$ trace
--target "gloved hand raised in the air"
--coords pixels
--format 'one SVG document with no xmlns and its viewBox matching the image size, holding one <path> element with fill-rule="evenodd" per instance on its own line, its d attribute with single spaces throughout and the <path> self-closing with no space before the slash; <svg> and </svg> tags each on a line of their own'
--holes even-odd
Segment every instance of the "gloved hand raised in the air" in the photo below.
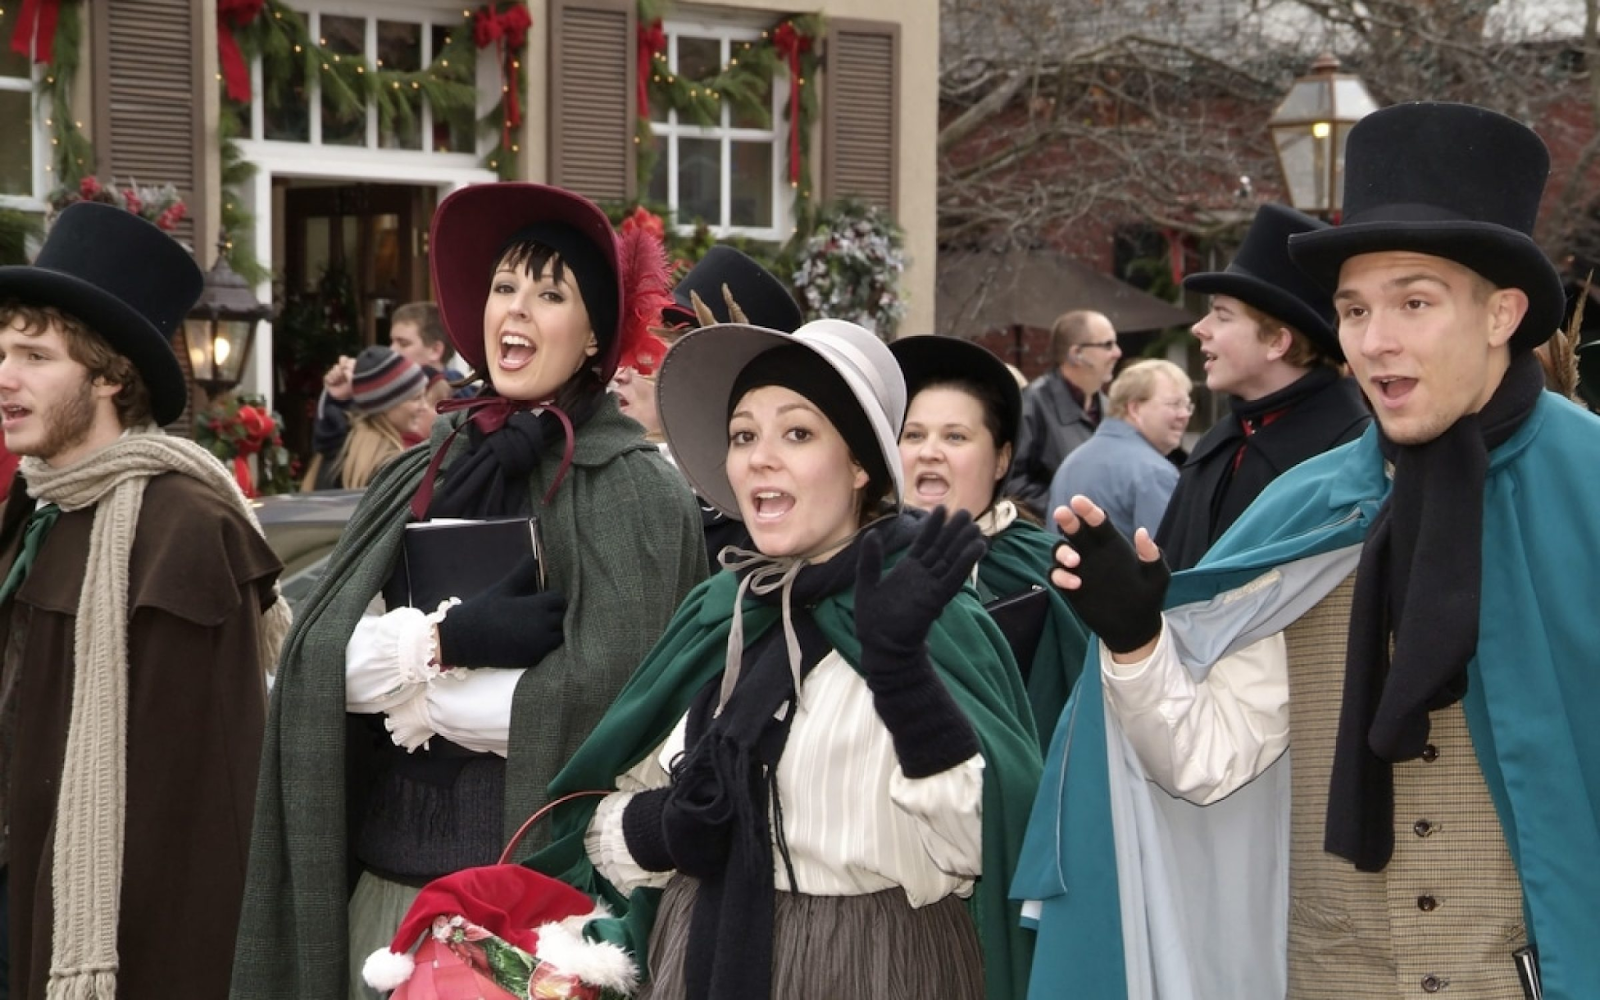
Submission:
<svg viewBox="0 0 1600 1000">
<path fill-rule="evenodd" d="M 926 519 L 906 554 L 884 575 L 882 542 L 872 534 L 862 541 L 854 599 L 856 636 L 862 644 L 861 668 L 878 714 L 890 732 L 903 774 L 914 779 L 945 771 L 978 753 L 977 735 L 928 660 L 926 639 L 935 621 L 970 579 L 971 571 L 986 551 L 986 541 L 968 513 L 962 510 L 949 519 L 941 506 Z"/>
<path fill-rule="evenodd" d="M 1067 538 L 1056 545 L 1051 580 L 1088 628 L 1095 632 L 1113 653 L 1130 654 L 1157 640 L 1161 629 L 1161 613 L 1171 573 L 1147 530 L 1139 527 L 1132 544 L 1112 525 L 1103 511 L 1085 496 L 1076 495 L 1068 505 L 1055 509 L 1054 518 Z"/>
<path fill-rule="evenodd" d="M 445 667 L 527 668 L 535 665 L 564 641 L 563 621 L 566 603 L 559 593 L 539 590 L 539 563 L 531 556 L 486 591 L 450 609 L 438 626 L 440 658 Z"/>
</svg>

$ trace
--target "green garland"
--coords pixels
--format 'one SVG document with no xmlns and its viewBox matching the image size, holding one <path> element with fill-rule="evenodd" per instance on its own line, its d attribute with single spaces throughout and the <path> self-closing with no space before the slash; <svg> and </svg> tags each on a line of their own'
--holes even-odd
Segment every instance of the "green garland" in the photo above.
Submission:
<svg viewBox="0 0 1600 1000">
<path fill-rule="evenodd" d="M 53 46 L 53 58 L 35 84 L 35 101 L 38 112 L 44 115 L 52 146 L 50 163 L 46 168 L 51 176 L 53 190 L 75 190 L 82 177 L 93 172 L 94 157 L 93 148 L 72 113 L 72 91 L 79 70 L 82 38 L 81 0 L 60 0 Z M 13 28 L 7 23 L 10 14 L 0 12 L 0 44 L 8 44 Z"/>
<path fill-rule="evenodd" d="M 651 62 L 653 71 L 646 87 L 653 103 L 668 107 L 702 126 L 720 125 L 722 107 L 728 106 L 761 122 L 764 129 L 772 127 L 770 91 L 774 78 L 790 73 L 787 61 L 770 40 L 785 23 L 801 35 L 813 41 L 808 51 L 801 53 L 799 80 L 799 180 L 792 184 L 797 232 L 809 229 L 812 223 L 813 189 L 810 167 L 811 140 L 820 105 L 814 81 L 820 66 L 819 43 L 825 32 L 825 21 L 820 13 L 786 18 L 761 33 L 761 39 L 736 43 L 728 64 L 706 78 L 690 79 L 672 73 L 666 53 L 654 53 Z M 637 172 L 642 187 L 653 173 L 657 157 L 649 107 L 639 109 L 636 134 Z M 670 12 L 665 0 L 639 0 L 638 15 L 641 26 L 655 24 Z M 789 109 L 786 104 L 782 112 L 787 125 Z"/>
</svg>

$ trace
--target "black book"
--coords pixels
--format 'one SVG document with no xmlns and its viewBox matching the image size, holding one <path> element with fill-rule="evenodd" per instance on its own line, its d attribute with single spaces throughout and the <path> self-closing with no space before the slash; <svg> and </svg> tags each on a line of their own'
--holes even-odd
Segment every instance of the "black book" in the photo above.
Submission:
<svg viewBox="0 0 1600 1000">
<path fill-rule="evenodd" d="M 451 596 L 465 600 L 479 594 L 501 580 L 531 555 L 541 564 L 540 585 L 544 585 L 543 558 L 536 517 L 512 517 L 481 520 L 439 519 L 407 524 L 401 554 L 383 592 L 387 607 L 414 607 L 430 613 Z"/>
<path fill-rule="evenodd" d="M 1049 609 L 1048 593 L 1042 586 L 1035 584 L 1029 590 L 990 602 L 984 606 L 1007 640 L 1024 681 L 1028 679 L 1034 657 L 1041 639 Z"/>
</svg>

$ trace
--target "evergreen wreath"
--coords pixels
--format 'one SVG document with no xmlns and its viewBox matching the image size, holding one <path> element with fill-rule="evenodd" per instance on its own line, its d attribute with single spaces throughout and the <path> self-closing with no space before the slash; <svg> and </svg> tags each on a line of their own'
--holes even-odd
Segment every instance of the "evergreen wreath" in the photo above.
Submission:
<svg viewBox="0 0 1600 1000">
<path fill-rule="evenodd" d="M 799 253 L 799 262 L 792 280 L 809 319 L 834 318 L 852 321 L 876 332 L 883 340 L 891 340 L 906 308 L 900 285 L 907 262 L 903 247 L 904 233 L 883 209 L 853 201 L 843 201 L 822 216 Z"/>
</svg>

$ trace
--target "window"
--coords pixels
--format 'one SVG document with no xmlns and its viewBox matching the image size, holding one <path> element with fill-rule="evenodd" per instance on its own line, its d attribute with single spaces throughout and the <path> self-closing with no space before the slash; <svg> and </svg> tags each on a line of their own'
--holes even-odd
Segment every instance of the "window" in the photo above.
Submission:
<svg viewBox="0 0 1600 1000">
<path fill-rule="evenodd" d="M 0 16 L 0 84 L 0 207 L 42 211 L 46 170 L 45 148 L 48 144 L 41 136 L 40 121 L 35 117 L 34 70 L 28 57 L 14 53 L 9 44 L 13 26 L 10 17 Z"/>
<path fill-rule="evenodd" d="M 375 103 L 356 97 L 354 106 L 323 91 L 320 81 L 307 81 L 303 61 L 290 59 L 288 79 L 269 81 L 261 90 L 266 99 L 254 102 L 252 136 L 259 139 L 358 149 L 470 154 L 476 151 L 475 109 L 438 109 L 423 95 L 410 105 L 418 110 L 415 115 L 400 113 L 384 118 Z M 432 65 L 458 32 L 464 32 L 469 53 L 472 27 L 457 8 L 432 12 L 386 12 L 384 16 L 310 11 L 298 5 L 312 38 L 335 57 L 348 56 L 374 70 L 416 74 Z M 265 68 L 258 61 L 257 77 Z"/>
<path fill-rule="evenodd" d="M 765 87 L 766 120 L 722 102 L 719 122 L 707 126 L 652 99 L 651 120 L 657 155 L 648 188 L 648 199 L 671 206 L 680 230 L 687 232 L 703 221 L 716 236 L 742 235 L 760 239 L 787 239 L 792 193 L 787 181 L 787 78 L 780 76 Z M 763 43 L 758 29 L 667 21 L 667 58 L 670 71 L 681 79 L 702 80 L 718 74 L 745 44 Z"/>
</svg>

